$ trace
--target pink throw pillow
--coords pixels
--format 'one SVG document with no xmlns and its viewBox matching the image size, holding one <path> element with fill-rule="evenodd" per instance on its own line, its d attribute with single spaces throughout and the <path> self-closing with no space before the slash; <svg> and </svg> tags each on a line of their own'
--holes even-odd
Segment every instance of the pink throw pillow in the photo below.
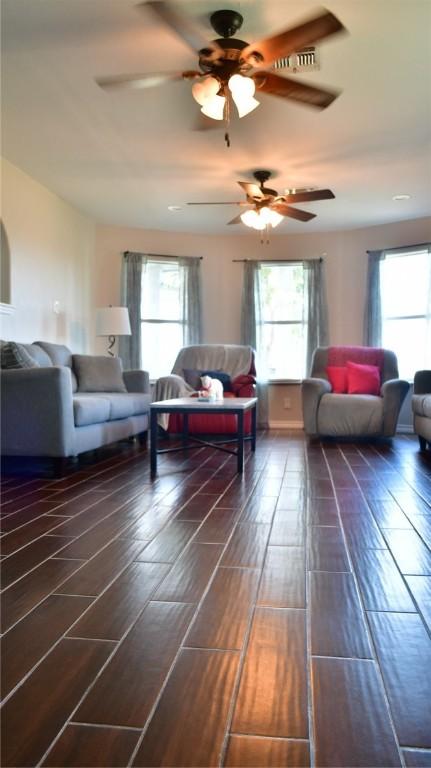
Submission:
<svg viewBox="0 0 431 768">
<path fill-rule="evenodd" d="M 328 366 L 326 369 L 327 376 L 332 388 L 333 393 L 342 394 L 347 392 L 347 368 L 343 366 Z"/>
<path fill-rule="evenodd" d="M 379 396 L 380 392 L 380 371 L 377 366 L 360 364 L 348 361 L 347 364 L 347 392 L 350 394 L 366 394 Z"/>
</svg>

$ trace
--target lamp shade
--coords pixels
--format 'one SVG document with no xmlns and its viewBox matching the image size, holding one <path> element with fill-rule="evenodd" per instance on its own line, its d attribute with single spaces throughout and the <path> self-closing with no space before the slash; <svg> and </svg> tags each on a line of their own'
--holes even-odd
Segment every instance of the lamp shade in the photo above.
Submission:
<svg viewBox="0 0 431 768">
<path fill-rule="evenodd" d="M 129 313 L 127 307 L 111 307 L 98 308 L 96 311 L 96 336 L 110 336 L 131 335 L 131 330 L 129 317 Z"/>
</svg>

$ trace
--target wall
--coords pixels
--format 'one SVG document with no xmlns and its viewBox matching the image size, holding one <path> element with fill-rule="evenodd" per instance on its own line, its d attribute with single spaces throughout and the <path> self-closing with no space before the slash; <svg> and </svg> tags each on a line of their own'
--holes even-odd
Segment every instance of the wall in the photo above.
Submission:
<svg viewBox="0 0 431 768">
<path fill-rule="evenodd" d="M 98 226 L 96 235 L 95 284 L 95 306 L 119 303 L 121 253 L 126 250 L 172 255 L 204 256 L 202 267 L 204 312 L 203 323 L 204 341 L 208 343 L 240 343 L 240 302 L 242 282 L 242 264 L 233 263 L 232 259 L 255 258 L 278 259 L 282 258 L 301 259 L 325 257 L 329 313 L 330 344 L 362 344 L 367 261 L 367 250 L 396 247 L 429 241 L 431 237 L 431 217 L 355 230 L 311 234 L 273 235 L 269 245 L 261 245 L 257 237 L 252 235 L 202 236 L 177 233 L 104 226 Z M 302 422 L 300 388 L 295 384 L 277 384 L 270 388 L 270 420 L 276 426 L 286 422 L 297 426 Z M 292 406 L 288 409 L 284 408 L 285 398 L 289 398 Z"/>
<path fill-rule="evenodd" d="M 11 259 L 11 303 L 15 309 L 12 314 L 1 315 L 1 338 L 27 342 L 39 339 L 68 344 L 75 352 L 86 351 L 92 346 L 89 330 L 92 296 L 92 266 L 95 244 L 95 223 L 7 161 L 2 160 L 2 216 L 9 243 Z M 58 302 L 58 313 L 54 312 L 54 302 Z"/>
</svg>

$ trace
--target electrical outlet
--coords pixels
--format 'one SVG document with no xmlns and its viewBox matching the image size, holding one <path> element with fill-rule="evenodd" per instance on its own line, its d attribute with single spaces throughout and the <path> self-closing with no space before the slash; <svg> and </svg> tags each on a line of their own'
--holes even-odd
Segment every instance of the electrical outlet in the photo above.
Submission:
<svg viewBox="0 0 431 768">
<path fill-rule="evenodd" d="M 284 409 L 291 409 L 291 398 L 289 397 L 285 397 L 284 400 Z"/>
</svg>

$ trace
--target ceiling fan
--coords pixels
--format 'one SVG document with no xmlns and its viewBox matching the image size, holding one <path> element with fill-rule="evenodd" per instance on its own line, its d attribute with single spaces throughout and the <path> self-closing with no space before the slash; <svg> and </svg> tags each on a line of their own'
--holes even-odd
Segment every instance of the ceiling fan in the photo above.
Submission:
<svg viewBox="0 0 431 768">
<path fill-rule="evenodd" d="M 305 222 L 315 218 L 315 214 L 291 206 L 290 203 L 306 202 L 336 198 L 330 189 L 319 190 L 311 189 L 293 189 L 280 196 L 277 191 L 264 185 L 271 176 L 271 172 L 266 170 L 257 170 L 252 174 L 259 184 L 240 181 L 238 183 L 246 193 L 246 201 L 224 202 L 191 202 L 186 205 L 237 205 L 247 207 L 247 210 L 233 218 L 226 224 L 231 225 L 242 223 L 257 230 L 266 230 L 267 235 L 270 229 L 275 227 L 286 217 Z"/>
<path fill-rule="evenodd" d="M 243 16 L 234 10 L 219 10 L 210 15 L 210 24 L 220 37 L 212 41 L 207 41 L 205 30 L 194 20 L 180 12 L 172 3 L 159 0 L 150 0 L 137 5 L 138 10 L 149 8 L 184 40 L 198 55 L 198 69 L 175 72 L 131 74 L 97 78 L 96 82 L 104 89 L 143 89 L 159 85 L 169 81 L 194 80 L 192 91 L 194 98 L 201 106 L 201 112 L 212 119 L 229 121 L 231 97 L 237 108 L 239 117 L 244 117 L 261 103 L 254 98 L 254 90 L 322 109 L 330 105 L 340 92 L 304 84 L 293 78 L 283 77 L 268 70 L 276 61 L 345 29 L 335 15 L 326 10 L 298 25 L 275 35 L 250 44 L 232 36 L 242 27 Z"/>
</svg>

